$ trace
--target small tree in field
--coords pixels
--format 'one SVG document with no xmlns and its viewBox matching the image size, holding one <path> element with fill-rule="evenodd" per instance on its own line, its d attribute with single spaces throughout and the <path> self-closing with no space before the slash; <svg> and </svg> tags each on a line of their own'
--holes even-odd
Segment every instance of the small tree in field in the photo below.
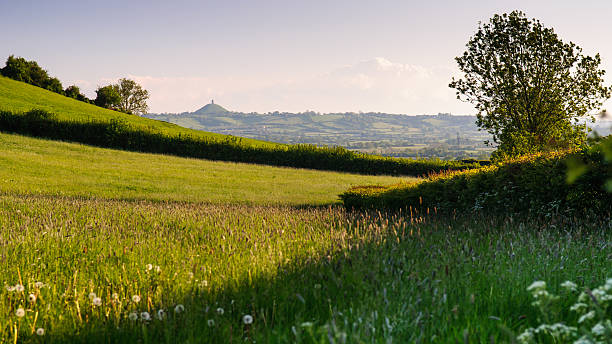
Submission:
<svg viewBox="0 0 612 344">
<path fill-rule="evenodd" d="M 119 80 L 119 84 L 117 86 L 120 97 L 120 101 L 118 105 L 118 110 L 130 114 L 146 114 L 148 107 L 146 102 L 149 97 L 149 93 L 133 80 L 123 78 Z"/>
<path fill-rule="evenodd" d="M 99 87 L 96 91 L 96 99 L 94 100 L 94 104 L 101 107 L 112 109 L 116 109 L 118 106 L 121 99 L 118 89 L 117 85 L 107 85 L 109 86 Z"/>
<path fill-rule="evenodd" d="M 591 113 L 602 105 L 603 101 L 610 97 L 610 88 L 603 85 L 604 70 L 598 69 L 601 61 L 598 53 L 593 57 L 583 55 L 581 48 L 572 43 L 564 43 L 551 28 L 546 28 L 537 19 L 529 20 L 519 10 L 509 14 L 495 15 L 488 23 L 480 24 L 477 31 L 467 44 L 467 49 L 462 56 L 455 58 L 464 75 L 462 79 L 453 79 L 449 86 L 456 89 L 457 98 L 474 104 L 477 110 L 477 125 L 493 135 L 493 142 L 499 145 L 491 158 L 497 160 L 531 152 L 579 146 L 585 142 L 587 134 L 586 124 L 580 122 L 580 118 L 594 119 Z"/>
</svg>

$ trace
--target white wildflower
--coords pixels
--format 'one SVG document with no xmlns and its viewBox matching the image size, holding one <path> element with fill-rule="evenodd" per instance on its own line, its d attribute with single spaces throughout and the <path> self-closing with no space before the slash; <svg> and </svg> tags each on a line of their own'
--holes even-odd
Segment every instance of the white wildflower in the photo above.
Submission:
<svg viewBox="0 0 612 344">
<path fill-rule="evenodd" d="M 92 300 L 98 296 L 93 292 L 90 292 L 88 296 L 90 300 Z"/>
<path fill-rule="evenodd" d="M 18 308 L 15 313 L 16 316 L 20 318 L 24 316 L 25 316 L 25 310 L 22 308 Z"/>
<path fill-rule="evenodd" d="M 209 319 L 207 322 L 209 327 L 213 327 L 215 324 L 214 320 L 213 319 Z"/>
<path fill-rule="evenodd" d="M 23 292 L 25 290 L 24 286 L 20 284 L 16 284 L 15 287 L 15 291 L 19 292 Z"/>
<path fill-rule="evenodd" d="M 162 320 L 165 318 L 165 314 L 166 315 L 164 310 L 163 309 L 159 309 L 157 312 L 156 316 L 158 320 Z"/>
<path fill-rule="evenodd" d="M 29 294 L 28 299 L 29 302 L 33 303 L 35 302 L 37 298 L 36 295 L 32 294 Z"/>
<path fill-rule="evenodd" d="M 218 308 L 216 309 L 218 310 L 216 310 L 219 315 L 223 315 L 224 313 L 224 309 L 220 307 Z"/>
<path fill-rule="evenodd" d="M 588 337 L 584 336 L 573 342 L 573 344 L 596 344 L 595 342 L 591 341 Z"/>
<path fill-rule="evenodd" d="M 544 281 L 534 281 L 527 289 L 527 291 L 535 292 L 538 291 L 546 289 L 546 282 Z"/>
<path fill-rule="evenodd" d="M 570 307 L 570 310 L 573 311 L 580 313 L 588 309 L 588 305 L 586 303 L 578 302 Z"/>
<path fill-rule="evenodd" d="M 599 323 L 597 323 L 591 330 L 592 333 L 598 336 L 604 335 L 606 331 L 606 328 L 603 326 L 601 322 Z"/>
<path fill-rule="evenodd" d="M 243 320 L 244 324 L 249 325 L 253 323 L 253 318 L 252 316 L 247 314 L 243 316 Z"/>
<path fill-rule="evenodd" d="M 132 301 L 135 303 L 139 303 L 141 300 L 140 296 L 138 295 L 133 295 L 132 297 Z"/>
<path fill-rule="evenodd" d="M 128 318 L 133 321 L 137 320 L 138 318 L 138 314 L 134 312 L 133 312 L 129 314 Z"/>
<path fill-rule="evenodd" d="M 577 285 L 569 280 L 562 283 L 561 286 L 562 287 L 570 291 L 576 291 L 577 289 Z"/>
<path fill-rule="evenodd" d="M 11 292 L 15 291 L 15 287 L 13 286 L 6 286 L 6 290 L 9 292 Z"/>
<path fill-rule="evenodd" d="M 526 330 L 516 338 L 519 343 L 525 343 L 523 344 L 533 343 L 534 339 L 533 330 L 532 328 L 529 328 Z"/>
<path fill-rule="evenodd" d="M 102 305 L 102 301 L 100 297 L 97 297 L 93 298 L 92 302 L 94 306 L 100 306 Z"/>
<path fill-rule="evenodd" d="M 158 267 L 157 264 L 154 268 L 156 273 L 161 273 L 161 269 L 159 265 Z"/>
<path fill-rule="evenodd" d="M 149 271 L 151 271 L 153 269 L 153 265 L 151 264 L 147 264 L 146 266 L 146 270 Z"/>
<path fill-rule="evenodd" d="M 182 313 L 184 310 L 184 306 L 181 304 L 179 304 L 175 306 L 174 311 L 174 312 L 178 314 L 178 313 Z"/>
<path fill-rule="evenodd" d="M 579 318 L 578 323 L 582 323 L 588 320 L 595 318 L 595 311 L 591 311 L 583 315 Z"/>
<path fill-rule="evenodd" d="M 40 289 L 44 286 L 44 283 L 42 282 L 37 282 L 34 284 L 35 288 Z M 44 328 L 43 331 L 44 333 Z"/>
<path fill-rule="evenodd" d="M 45 330 L 43 328 L 39 328 L 36 330 L 36 334 L 39 336 L 43 336 L 45 334 Z"/>
<path fill-rule="evenodd" d="M 312 327 L 313 325 L 313 323 L 311 322 L 304 322 L 299 325 L 302 327 Z"/>
<path fill-rule="evenodd" d="M 140 315 L 141 319 L 145 321 L 149 321 L 151 318 L 149 313 L 145 311 L 143 312 L 141 312 Z"/>
</svg>

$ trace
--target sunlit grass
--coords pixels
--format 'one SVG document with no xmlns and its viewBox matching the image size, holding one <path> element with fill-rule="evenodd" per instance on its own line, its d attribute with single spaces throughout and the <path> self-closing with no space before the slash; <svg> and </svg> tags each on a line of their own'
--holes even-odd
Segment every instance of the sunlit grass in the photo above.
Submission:
<svg viewBox="0 0 612 344">
<path fill-rule="evenodd" d="M 338 194 L 352 186 L 365 183 L 382 184 L 397 183 L 400 178 L 387 176 L 366 176 L 343 173 L 273 167 L 250 164 L 211 161 L 97 148 L 83 145 L 50 141 L 0 133 L 0 192 L 10 193 L 60 195 L 122 199 L 172 200 L 177 201 L 228 203 L 314 205 L 338 203 Z"/>
<path fill-rule="evenodd" d="M 516 333 L 537 321 L 526 287 L 534 280 L 548 280 L 552 286 L 568 279 L 587 285 L 599 285 L 611 271 L 610 252 L 606 247 L 612 241 L 609 222 L 590 219 L 568 219 L 544 222 L 533 219 L 485 216 L 453 218 L 441 217 L 417 218 L 398 214 L 352 213 L 338 207 L 311 209 L 256 206 L 90 200 L 50 197 L 6 196 L 0 197 L 0 266 L 4 288 L 0 293 L 0 338 L 12 342 L 16 332 L 19 339 L 34 340 L 36 328 L 44 328 L 44 339 L 54 342 L 245 342 L 326 342 L 330 336 L 348 342 L 444 342 L 463 341 L 465 335 L 473 342 L 509 340 L 502 327 Z M 24 286 L 24 291 L 7 290 L 19 284 Z M 253 324 L 244 324 L 246 315 L 253 317 Z M 30 293 L 36 295 L 36 302 L 27 301 Z M 16 313 L 20 307 L 26 314 L 20 318 Z M 45 287 L 37 288 L 35 282 L 43 282 Z M 155 318 L 161 309 L 162 320 Z"/>
</svg>

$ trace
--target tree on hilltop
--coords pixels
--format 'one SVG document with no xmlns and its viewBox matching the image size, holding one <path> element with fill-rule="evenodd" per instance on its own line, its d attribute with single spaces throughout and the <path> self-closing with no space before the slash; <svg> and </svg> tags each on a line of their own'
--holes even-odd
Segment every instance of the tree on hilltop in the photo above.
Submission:
<svg viewBox="0 0 612 344">
<path fill-rule="evenodd" d="M 96 99 L 94 100 L 94 104 L 100 107 L 112 109 L 117 109 L 121 100 L 121 97 L 117 85 L 107 85 L 109 86 L 99 87 L 96 91 Z"/>
<path fill-rule="evenodd" d="M 149 93 L 133 80 L 121 78 L 117 86 L 118 92 L 120 96 L 120 101 L 118 105 L 118 109 L 119 111 L 131 114 L 144 114 L 148 111 L 148 106 L 146 102 L 149 97 Z"/>
<path fill-rule="evenodd" d="M 477 125 L 493 135 L 493 142 L 499 145 L 491 158 L 498 159 L 539 151 L 580 146 L 585 142 L 587 135 L 586 123 L 580 124 L 580 118 L 594 119 L 591 113 L 602 105 L 603 101 L 610 97 L 610 88 L 603 85 L 604 70 L 598 68 L 601 61 L 599 53 L 593 57 L 582 55 L 582 49 L 573 43 L 564 43 L 551 28 L 546 28 L 536 19 L 528 20 L 523 12 L 515 11 L 511 13 L 493 16 L 488 23 L 480 24 L 477 31 L 467 43 L 467 49 L 462 56 L 456 58 L 459 68 L 464 74 L 463 78 L 453 79 L 449 86 L 456 89 L 457 98 L 474 104 L 477 110 Z"/>
</svg>

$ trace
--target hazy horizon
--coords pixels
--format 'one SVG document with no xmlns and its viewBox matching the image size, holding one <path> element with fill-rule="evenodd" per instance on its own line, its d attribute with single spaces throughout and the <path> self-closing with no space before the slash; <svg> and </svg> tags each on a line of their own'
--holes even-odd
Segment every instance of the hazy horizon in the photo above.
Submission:
<svg viewBox="0 0 612 344">
<path fill-rule="evenodd" d="M 601 53 L 602 67 L 612 73 L 612 49 L 604 38 L 612 35 L 607 14 L 612 12 L 612 4 L 602 0 L 577 3 L 570 1 L 545 1 L 534 4 L 527 1 L 472 1 L 468 3 L 397 1 L 312 1 L 303 3 L 280 1 L 247 2 L 243 1 L 182 1 L 178 2 L 138 1 L 127 3 L 116 1 L 101 3 L 91 1 L 23 2 L 0 4 L 0 52 L 1 66 L 10 54 L 36 61 L 66 86 L 76 83 L 88 97 L 93 97 L 95 88 L 125 77 L 134 79 L 150 91 L 150 112 L 169 113 L 192 112 L 212 100 L 234 111 L 251 112 L 380 112 L 410 115 L 448 113 L 467 115 L 474 114 L 473 107 L 456 99 L 454 91 L 448 87 L 451 77 L 458 74 L 454 59 L 463 52 L 466 43 L 481 21 L 486 21 L 494 14 L 518 9 L 552 27 L 564 41 L 571 41 L 582 47 L 587 54 Z"/>
</svg>

